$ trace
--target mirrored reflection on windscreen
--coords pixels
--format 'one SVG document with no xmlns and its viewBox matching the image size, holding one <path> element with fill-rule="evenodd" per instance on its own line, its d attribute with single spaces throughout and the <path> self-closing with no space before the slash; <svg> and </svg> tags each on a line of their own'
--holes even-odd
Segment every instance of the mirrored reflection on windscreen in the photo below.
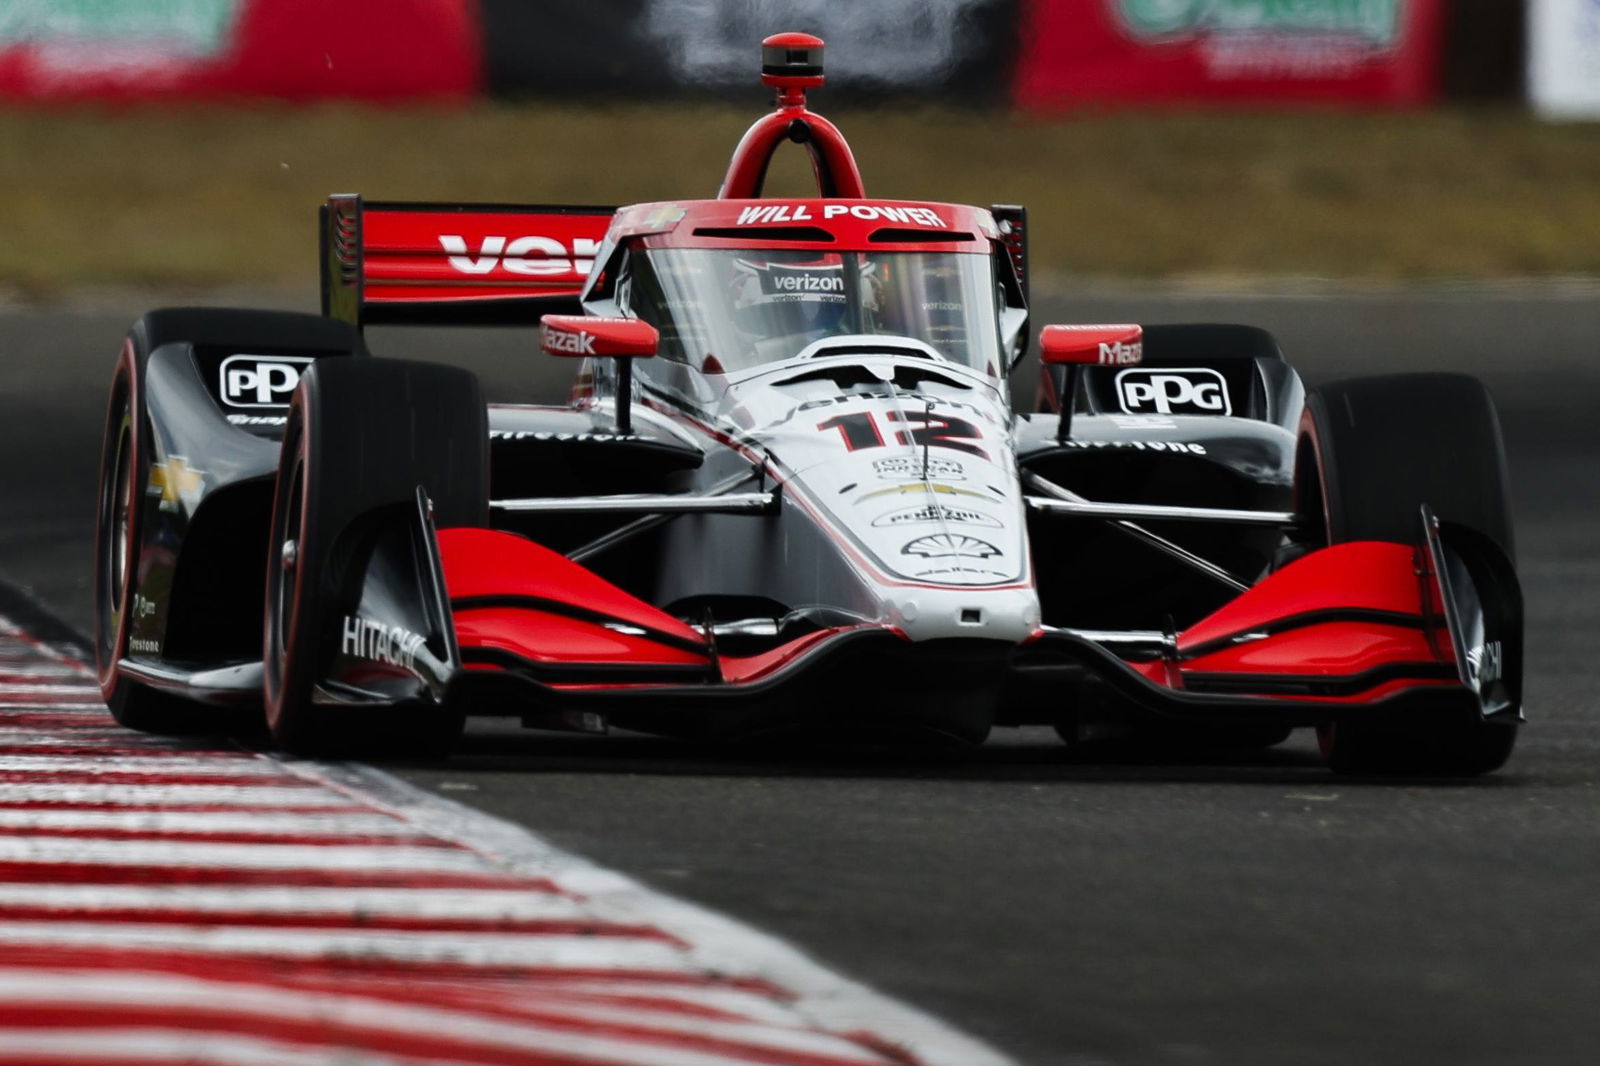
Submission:
<svg viewBox="0 0 1600 1066">
<path fill-rule="evenodd" d="M 796 355 L 808 345 L 833 335 L 891 335 L 920 339 L 948 359 L 994 375 L 1001 365 L 994 275 L 989 255 L 940 252 L 845 252 L 778 249 L 727 250 L 655 249 L 632 253 L 628 274 L 618 283 L 618 300 L 625 310 L 652 323 L 661 331 L 661 356 L 716 373 L 733 372 Z"/>
</svg>

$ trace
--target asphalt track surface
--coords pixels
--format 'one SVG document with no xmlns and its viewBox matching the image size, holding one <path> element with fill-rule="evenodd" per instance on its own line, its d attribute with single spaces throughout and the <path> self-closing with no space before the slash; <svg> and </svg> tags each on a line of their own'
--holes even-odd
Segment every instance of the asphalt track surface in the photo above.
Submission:
<svg viewBox="0 0 1600 1066">
<path fill-rule="evenodd" d="M 1233 295 L 1101 291 L 1038 300 L 1038 321 L 1245 321 L 1271 327 L 1308 381 L 1393 370 L 1464 369 L 1486 378 L 1499 403 L 1511 460 L 1521 570 L 1529 606 L 1528 724 L 1508 770 L 1476 782 L 1350 780 L 1329 776 L 1305 735 L 1267 753 L 1197 758 L 1072 756 L 1045 730 L 998 736 L 974 752 L 869 750 L 735 751 L 624 736 L 590 739 L 476 727 L 449 764 L 388 767 L 414 783 L 529 826 L 557 844 L 796 942 L 824 963 L 941 1016 L 1030 1064 L 1592 1063 L 1600 1043 L 1600 703 L 1600 287 L 1573 285 L 1380 293 Z M 117 344 L 140 301 L 110 297 L 56 309 L 0 309 L 0 573 L 72 626 L 87 629 L 95 470 L 104 392 Z M 559 396 L 563 368 L 540 359 L 524 334 L 374 332 L 377 351 L 466 362 L 483 372 L 490 394 L 509 399 Z"/>
</svg>

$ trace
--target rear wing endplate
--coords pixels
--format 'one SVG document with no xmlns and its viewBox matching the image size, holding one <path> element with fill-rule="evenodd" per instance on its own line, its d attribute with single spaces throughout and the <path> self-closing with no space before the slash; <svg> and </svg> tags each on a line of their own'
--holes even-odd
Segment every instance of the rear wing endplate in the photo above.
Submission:
<svg viewBox="0 0 1600 1066">
<path fill-rule="evenodd" d="M 369 324 L 462 325 L 536 324 L 543 314 L 580 314 L 579 299 L 615 209 L 591 206 L 467 205 L 365 202 L 357 195 L 334 195 L 320 211 L 322 314 L 363 327 Z"/>
</svg>

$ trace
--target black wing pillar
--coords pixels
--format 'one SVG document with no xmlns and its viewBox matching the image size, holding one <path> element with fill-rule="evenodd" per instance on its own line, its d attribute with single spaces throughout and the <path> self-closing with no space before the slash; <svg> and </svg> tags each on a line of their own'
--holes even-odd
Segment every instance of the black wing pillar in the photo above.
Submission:
<svg viewBox="0 0 1600 1066">
<path fill-rule="evenodd" d="M 334 628 L 327 635 L 328 662 L 312 699 L 320 704 L 442 704 L 446 687 L 460 666 L 460 656 L 441 568 L 430 502 L 419 487 L 415 502 L 382 508 L 358 519 L 342 536 L 329 572 L 337 586 L 339 610 L 329 619 Z"/>
<path fill-rule="evenodd" d="M 1441 521 L 1426 504 L 1421 507 L 1422 541 L 1418 570 L 1431 641 L 1448 642 L 1462 684 L 1477 697 L 1484 718 L 1522 720 L 1522 687 L 1524 611 L 1520 585 L 1510 558 L 1492 539 L 1464 526 Z"/>
</svg>

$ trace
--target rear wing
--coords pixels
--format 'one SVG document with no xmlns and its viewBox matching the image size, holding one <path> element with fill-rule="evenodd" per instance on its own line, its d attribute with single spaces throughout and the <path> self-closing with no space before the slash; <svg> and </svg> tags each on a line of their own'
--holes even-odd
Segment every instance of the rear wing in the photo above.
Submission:
<svg viewBox="0 0 1600 1066">
<path fill-rule="evenodd" d="M 362 327 L 369 324 L 464 325 L 536 324 L 543 314 L 581 312 L 578 301 L 615 208 L 585 206 L 455 205 L 440 204 L 365 202 L 357 195 L 334 195 L 320 211 L 322 314 Z"/>
</svg>

